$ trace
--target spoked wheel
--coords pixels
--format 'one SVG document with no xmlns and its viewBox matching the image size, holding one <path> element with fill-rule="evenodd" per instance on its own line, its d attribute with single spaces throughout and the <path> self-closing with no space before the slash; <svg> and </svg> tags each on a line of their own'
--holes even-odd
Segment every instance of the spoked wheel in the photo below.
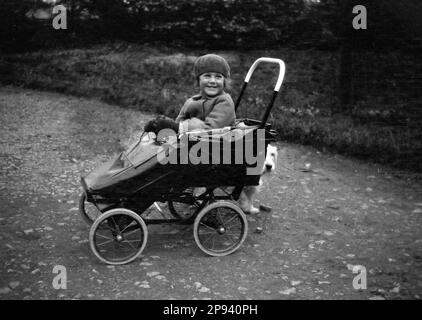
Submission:
<svg viewBox="0 0 422 320">
<path fill-rule="evenodd" d="M 129 263 L 138 257 L 142 252 L 146 245 L 148 234 L 147 226 L 141 217 L 134 212 L 126 209 L 112 209 L 99 216 L 94 222 L 91 227 L 89 235 L 89 240 L 91 249 L 98 259 L 108 264 L 115 265 L 119 265 Z"/>
<path fill-rule="evenodd" d="M 168 203 L 168 207 L 171 213 L 174 217 L 179 219 L 185 222 L 193 222 L 192 219 L 200 208 L 202 201 L 195 201 L 195 203 L 194 204 L 190 204 L 178 202 L 169 201 Z"/>
<path fill-rule="evenodd" d="M 79 206 L 79 211 L 83 220 L 89 225 L 91 226 L 96 219 L 96 218 L 102 214 L 94 204 L 86 200 L 86 194 L 82 193 L 80 197 Z"/>
<path fill-rule="evenodd" d="M 189 222 L 193 223 L 193 218 L 200 208 L 204 200 L 198 200 L 194 198 L 196 194 L 194 189 L 189 192 L 190 194 L 187 195 L 187 200 L 191 200 L 188 197 L 192 197 L 192 201 L 182 202 L 172 201 L 168 201 L 168 207 L 170 212 L 174 217 L 183 221 L 187 223 Z"/>
<path fill-rule="evenodd" d="M 230 254 L 237 250 L 242 244 L 247 236 L 248 224 L 246 217 L 242 210 L 236 204 L 226 201 L 218 201 L 209 205 L 202 210 L 195 219 L 194 228 L 194 237 L 197 244 L 200 249 L 207 254 L 213 256 L 225 256 Z"/>
</svg>

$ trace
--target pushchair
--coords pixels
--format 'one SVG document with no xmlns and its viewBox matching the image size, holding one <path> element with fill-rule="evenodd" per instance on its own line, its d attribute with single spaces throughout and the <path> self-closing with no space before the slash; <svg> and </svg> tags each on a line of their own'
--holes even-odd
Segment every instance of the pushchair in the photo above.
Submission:
<svg viewBox="0 0 422 320">
<path fill-rule="evenodd" d="M 255 170 L 265 158 L 268 144 L 275 140 L 276 132 L 267 121 L 269 115 L 284 78 L 285 66 L 283 60 L 263 57 L 256 60 L 249 69 L 235 105 L 236 112 L 251 76 L 258 65 L 263 62 L 279 64 L 279 75 L 273 94 L 261 120 L 245 118 L 237 120 L 235 126 L 218 129 L 187 132 L 180 135 L 170 135 L 161 140 L 152 134 L 144 133 L 133 147 L 100 166 L 81 179 L 83 190 L 79 204 L 79 210 L 84 220 L 90 225 L 89 238 L 90 248 L 97 258 L 106 264 L 117 265 L 129 263 L 141 255 L 147 242 L 149 224 L 174 223 L 193 224 L 194 239 L 198 247 L 205 253 L 212 256 L 224 256 L 232 253 L 240 247 L 246 238 L 248 230 L 248 222 L 245 215 L 236 202 L 245 186 L 259 185 L 260 170 Z M 167 204 L 172 218 L 152 219 L 144 215 L 148 208 L 160 202 Z"/>
</svg>

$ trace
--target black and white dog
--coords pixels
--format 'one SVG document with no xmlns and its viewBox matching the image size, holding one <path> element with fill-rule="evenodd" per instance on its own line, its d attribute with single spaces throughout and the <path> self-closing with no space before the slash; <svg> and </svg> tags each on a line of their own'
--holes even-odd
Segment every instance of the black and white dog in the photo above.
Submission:
<svg viewBox="0 0 422 320">
<path fill-rule="evenodd" d="M 253 202 L 256 195 L 260 190 L 263 183 L 263 178 L 267 175 L 272 173 L 275 171 L 277 162 L 278 152 L 276 147 L 269 144 L 268 143 L 266 157 L 262 171 L 260 180 L 259 185 L 255 186 L 246 186 L 243 190 L 239 198 L 238 202 L 240 207 L 245 213 L 250 214 L 254 214 L 259 213 L 259 209 L 253 206 Z"/>
</svg>

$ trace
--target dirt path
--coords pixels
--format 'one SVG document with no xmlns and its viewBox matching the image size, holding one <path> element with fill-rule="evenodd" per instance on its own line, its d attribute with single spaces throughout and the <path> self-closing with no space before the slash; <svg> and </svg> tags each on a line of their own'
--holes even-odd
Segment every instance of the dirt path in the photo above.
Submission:
<svg viewBox="0 0 422 320">
<path fill-rule="evenodd" d="M 421 299 L 422 292 L 422 183 L 415 175 L 407 175 L 342 157 L 318 153 L 310 148 L 282 143 L 278 144 L 280 154 L 277 173 L 267 180 L 257 202 L 271 207 L 273 212 L 250 217 L 249 235 L 241 249 L 228 257 L 216 258 L 206 256 L 196 247 L 191 226 L 152 227 L 144 255 L 128 265 L 116 267 L 104 265 L 90 252 L 88 241 L 88 228 L 79 216 L 77 206 L 80 190 L 79 177 L 118 151 L 132 133 L 136 132 L 150 116 L 91 100 L 13 88 L 0 88 L 1 123 L 0 128 L 0 199 L 2 206 L 0 218 L 0 299 L 334 299 Z M 56 275 L 52 269 L 57 265 L 65 266 L 67 273 L 67 289 L 54 289 L 52 283 Z M 367 283 L 366 289 L 355 289 L 352 283 L 362 284 L 365 273 L 352 273 L 353 265 L 365 266 Z M 311 171 L 303 170 L 305 163 L 311 163 Z M 264 228 L 262 233 L 254 233 L 258 226 Z"/>
</svg>

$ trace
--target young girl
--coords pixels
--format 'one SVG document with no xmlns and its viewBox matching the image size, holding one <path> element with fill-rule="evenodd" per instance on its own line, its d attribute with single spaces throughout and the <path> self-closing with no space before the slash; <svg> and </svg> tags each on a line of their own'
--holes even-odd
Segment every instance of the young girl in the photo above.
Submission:
<svg viewBox="0 0 422 320">
<path fill-rule="evenodd" d="M 227 87 L 227 83 L 230 76 L 230 68 L 226 60 L 221 56 L 214 54 L 208 54 L 197 58 L 194 64 L 194 75 L 200 92 L 187 100 L 182 107 L 178 116 L 175 121 L 169 118 L 161 116 L 147 123 L 145 127 L 146 132 L 152 131 L 157 134 L 162 129 L 169 128 L 178 133 L 183 133 L 189 131 L 222 128 L 226 126 L 231 126 L 235 124 L 235 110 L 233 101 L 230 95 L 224 91 Z"/>
<path fill-rule="evenodd" d="M 227 83 L 230 76 L 230 68 L 227 62 L 223 57 L 213 54 L 208 54 L 198 58 L 195 62 L 194 67 L 195 78 L 199 87 L 200 92 L 187 100 L 183 106 L 176 120 L 179 125 L 179 133 L 200 129 L 214 129 L 234 125 L 235 121 L 235 112 L 233 100 L 229 94 L 224 91 L 227 87 Z"/>
</svg>

